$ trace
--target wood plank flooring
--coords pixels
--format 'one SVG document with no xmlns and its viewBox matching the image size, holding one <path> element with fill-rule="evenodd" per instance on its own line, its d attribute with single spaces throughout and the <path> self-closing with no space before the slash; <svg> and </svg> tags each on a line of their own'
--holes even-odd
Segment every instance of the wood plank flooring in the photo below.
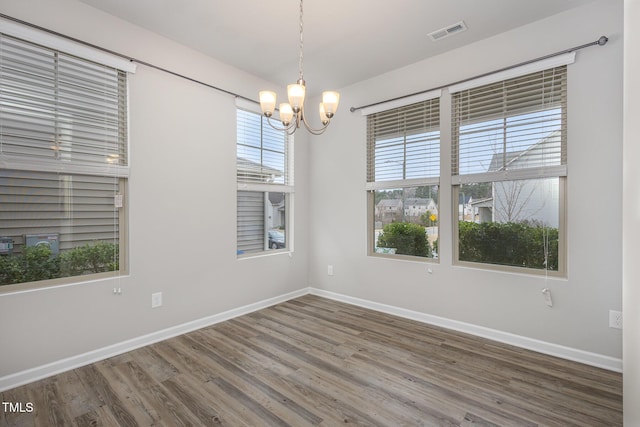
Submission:
<svg viewBox="0 0 640 427">
<path fill-rule="evenodd" d="M 353 306 L 309 295 L 2 393 L 2 402 L 34 403 L 33 413 L 0 412 L 0 426 L 337 426 L 618 426 L 622 425 L 622 382 L 619 374 Z"/>
</svg>

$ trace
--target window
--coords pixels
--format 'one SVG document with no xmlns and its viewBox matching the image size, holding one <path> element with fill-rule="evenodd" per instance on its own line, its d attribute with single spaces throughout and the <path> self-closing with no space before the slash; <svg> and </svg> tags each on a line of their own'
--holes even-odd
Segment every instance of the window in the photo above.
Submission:
<svg viewBox="0 0 640 427">
<path fill-rule="evenodd" d="M 562 273 L 564 269 L 564 225 L 565 183 L 567 172 L 566 127 L 567 108 L 566 95 L 566 65 L 455 92 L 452 97 L 453 144 L 452 161 L 454 200 L 458 201 L 456 228 L 455 256 L 458 262 L 470 262 L 496 266 Z"/>
<path fill-rule="evenodd" d="M 438 230 L 438 199 L 440 164 L 439 97 L 408 105 L 367 115 L 367 189 L 369 193 L 369 253 L 381 256 L 406 256 L 428 258 L 437 258 Z"/>
<path fill-rule="evenodd" d="M 0 286 L 55 279 L 53 283 L 64 283 L 81 278 L 108 276 L 126 270 L 125 212 L 128 169 L 127 134 L 127 72 L 111 66 L 106 66 L 4 34 L 0 36 Z"/>
<path fill-rule="evenodd" d="M 291 249 L 291 239 L 289 214 L 291 210 L 293 187 L 292 146 L 290 138 L 285 132 L 277 131 L 269 126 L 265 118 L 259 114 L 238 108 L 237 114 L 237 253 L 239 257 L 278 250 Z"/>
</svg>

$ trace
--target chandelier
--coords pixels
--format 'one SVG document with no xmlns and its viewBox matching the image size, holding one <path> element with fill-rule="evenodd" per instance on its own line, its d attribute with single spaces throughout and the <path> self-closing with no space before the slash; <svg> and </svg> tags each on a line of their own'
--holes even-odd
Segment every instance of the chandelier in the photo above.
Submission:
<svg viewBox="0 0 640 427">
<path fill-rule="evenodd" d="M 283 127 L 279 127 L 272 124 L 271 119 L 275 109 L 276 101 L 276 93 L 272 91 L 260 91 L 259 96 L 261 109 L 270 126 L 277 130 L 286 132 L 291 135 L 303 124 L 306 129 L 311 133 L 315 135 L 322 134 L 328 126 L 337 109 L 340 95 L 335 91 L 325 91 L 322 95 L 322 101 L 319 105 L 319 110 L 320 120 L 322 124 L 321 128 L 315 129 L 309 125 L 306 118 L 304 105 L 306 90 L 305 81 L 303 75 L 303 49 L 304 45 L 303 32 L 303 0 L 300 0 L 300 8 L 299 31 L 300 36 L 299 51 L 299 78 L 295 84 L 291 84 L 287 86 L 288 103 L 281 103 L 279 106 L 280 120 Z"/>
</svg>

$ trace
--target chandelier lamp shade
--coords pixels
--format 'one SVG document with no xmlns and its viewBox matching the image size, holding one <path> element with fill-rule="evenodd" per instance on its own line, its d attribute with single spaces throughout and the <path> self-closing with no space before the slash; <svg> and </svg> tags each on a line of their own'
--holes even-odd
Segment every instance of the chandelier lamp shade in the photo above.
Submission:
<svg viewBox="0 0 640 427">
<path fill-rule="evenodd" d="M 300 36 L 299 53 L 299 78 L 295 84 L 291 84 L 287 86 L 288 103 L 287 102 L 279 104 L 279 115 L 282 127 L 276 126 L 270 121 L 276 108 L 277 98 L 276 93 L 272 91 L 259 91 L 259 98 L 262 112 L 267 118 L 268 122 L 273 129 L 284 131 L 291 135 L 303 125 L 309 132 L 315 135 L 319 135 L 325 131 L 334 115 L 338 107 L 340 95 L 337 91 L 326 91 L 322 93 L 322 101 L 319 105 L 319 114 L 322 127 L 316 129 L 310 126 L 305 115 L 305 109 L 304 105 L 306 93 L 306 86 L 303 74 L 304 45 L 303 32 L 303 0 L 300 0 L 300 11 L 299 32 Z"/>
</svg>

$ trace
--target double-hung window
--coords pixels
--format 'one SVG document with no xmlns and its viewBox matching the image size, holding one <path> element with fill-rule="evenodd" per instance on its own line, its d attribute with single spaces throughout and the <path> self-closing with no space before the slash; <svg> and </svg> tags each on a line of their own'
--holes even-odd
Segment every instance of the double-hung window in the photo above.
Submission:
<svg viewBox="0 0 640 427">
<path fill-rule="evenodd" d="M 383 111 L 377 111 L 367 115 L 367 178 L 369 230 L 368 235 L 368 254 L 379 256 L 437 258 L 438 236 L 440 153 L 440 91 L 419 102 Z"/>
<path fill-rule="evenodd" d="M 88 60 L 50 47 L 2 33 L 0 37 L 0 286 L 55 279 L 46 283 L 65 283 L 90 278 L 111 276 L 126 270 L 126 202 L 128 171 L 127 110 L 127 71 L 133 71 Z"/>
<path fill-rule="evenodd" d="M 268 125 L 266 118 L 257 113 L 237 108 L 237 255 L 243 257 L 274 251 L 292 250 L 290 218 L 293 192 L 293 163 L 292 138 L 285 132 L 275 130 Z"/>
<path fill-rule="evenodd" d="M 458 208 L 454 210 L 454 259 L 461 264 L 466 263 L 510 269 L 514 268 L 562 273 L 564 269 L 565 221 L 565 183 L 567 175 L 567 80 L 566 65 L 561 65 L 507 79 L 467 88 L 452 88 L 452 182 L 454 186 L 453 199 Z"/>
</svg>

